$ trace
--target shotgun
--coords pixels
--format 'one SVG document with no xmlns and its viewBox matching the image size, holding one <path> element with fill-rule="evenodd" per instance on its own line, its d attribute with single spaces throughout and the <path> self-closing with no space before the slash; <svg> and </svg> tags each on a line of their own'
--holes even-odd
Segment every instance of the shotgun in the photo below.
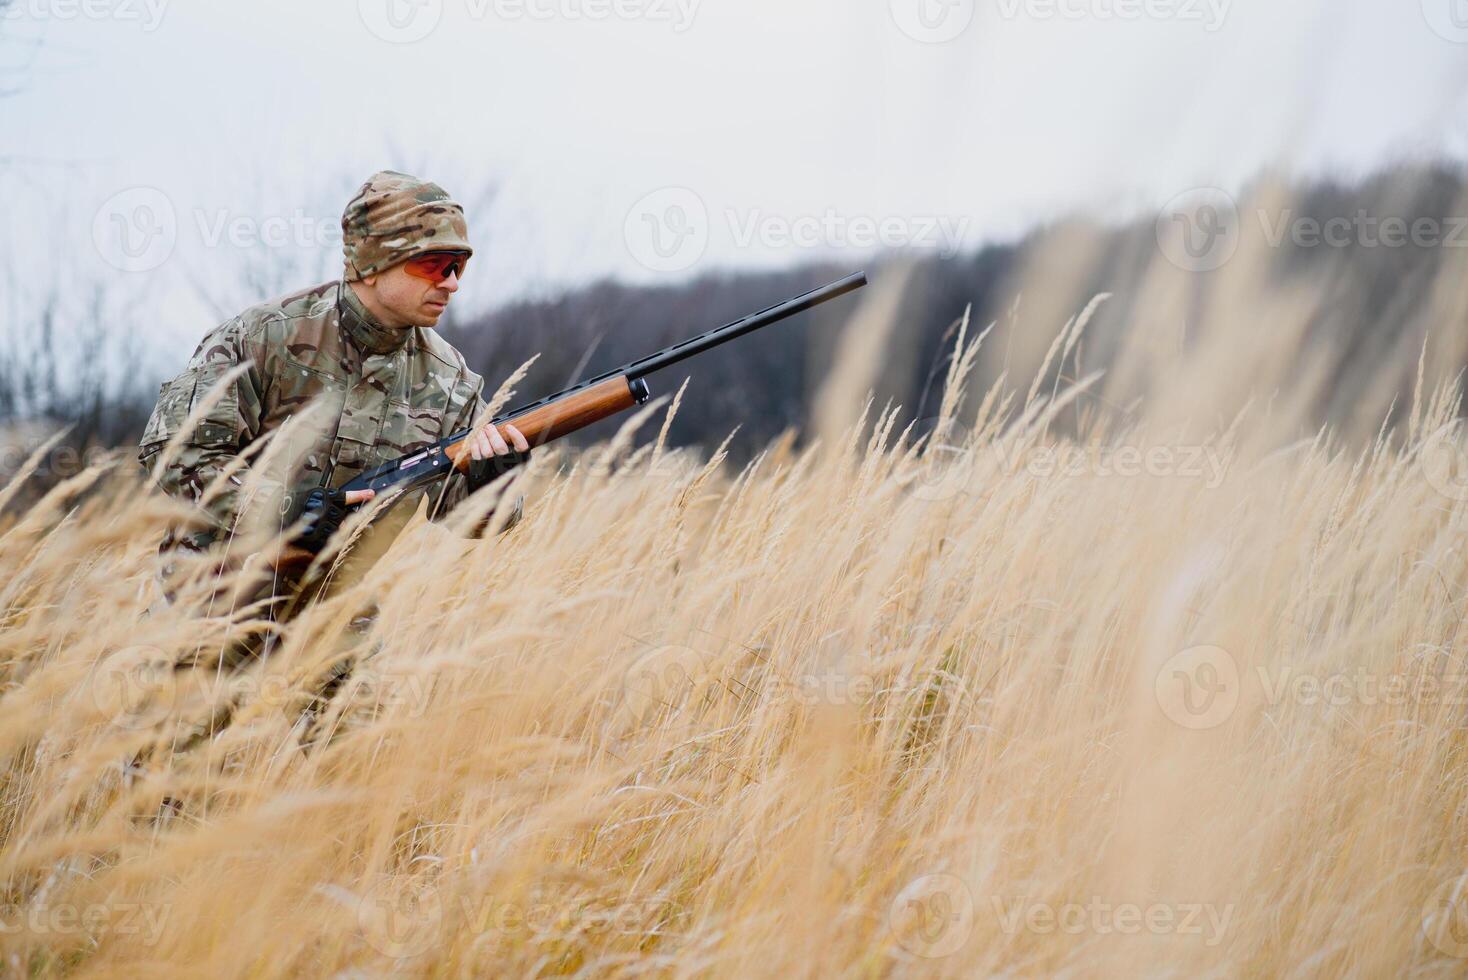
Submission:
<svg viewBox="0 0 1468 980">
<path fill-rule="evenodd" d="M 863 272 L 856 273 L 679 343 L 531 403 L 516 408 L 492 420 L 495 425 L 514 423 L 532 447 L 540 446 L 647 401 L 651 393 L 645 377 L 728 342 L 861 288 L 868 282 Z M 453 470 L 466 470 L 472 461 L 465 441 L 477 430 L 471 429 L 450 436 L 429 447 L 404 456 L 362 474 L 340 487 L 341 491 L 413 489 L 449 475 Z"/>
</svg>

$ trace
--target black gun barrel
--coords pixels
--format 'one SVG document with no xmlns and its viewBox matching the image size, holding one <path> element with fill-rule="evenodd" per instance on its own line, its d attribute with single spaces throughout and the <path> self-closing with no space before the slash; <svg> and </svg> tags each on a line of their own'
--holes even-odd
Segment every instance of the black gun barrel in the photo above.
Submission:
<svg viewBox="0 0 1468 980">
<path fill-rule="evenodd" d="M 867 280 L 864 272 L 858 272 L 844 278 L 697 336 L 691 338 L 628 365 L 617 373 L 623 373 L 633 380 L 666 368 L 744 335 L 800 313 L 866 285 Z"/>
<path fill-rule="evenodd" d="M 625 375 L 632 382 L 730 341 L 863 287 L 868 283 L 864 272 L 857 272 L 843 278 L 669 347 L 643 358 L 578 383 L 569 388 L 527 404 L 518 406 L 492 420 L 497 424 L 541 407 L 578 391 L 592 387 L 609 379 Z"/>
</svg>

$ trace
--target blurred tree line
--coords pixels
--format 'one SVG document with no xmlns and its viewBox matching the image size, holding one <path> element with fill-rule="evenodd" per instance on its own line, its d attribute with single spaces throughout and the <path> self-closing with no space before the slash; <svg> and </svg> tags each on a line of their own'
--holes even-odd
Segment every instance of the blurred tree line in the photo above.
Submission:
<svg viewBox="0 0 1468 980">
<path fill-rule="evenodd" d="M 1164 313 L 1178 322 L 1160 357 L 1197 345 L 1206 330 L 1228 330 L 1231 316 L 1304 317 L 1305 345 L 1291 354 L 1318 367 L 1330 381 L 1319 394 L 1314 417 L 1351 435 L 1371 437 L 1395 398 L 1394 416 L 1406 409 L 1419 354 L 1428 343 L 1429 387 L 1468 366 L 1468 233 L 1468 180 L 1459 168 L 1399 168 L 1358 184 L 1323 182 L 1299 188 L 1265 176 L 1237 197 L 1238 256 L 1215 269 L 1178 268 L 1161 253 L 1156 221 L 1139 220 L 1120 226 L 1077 217 L 1038 229 L 1018 243 L 992 246 L 954 257 L 903 257 L 908 274 L 889 351 L 889 370 L 874 387 L 879 406 L 890 399 L 916 421 L 935 413 L 956 321 L 972 305 L 971 331 L 997 325 L 982 351 L 972 384 L 983 391 L 1007 371 L 1007 385 L 1024 394 L 1057 334 L 1098 294 L 1109 293 L 1085 333 L 1083 372 L 1111 367 L 1144 321 Z M 491 383 L 539 352 L 517 402 L 549 392 L 853 271 L 863 263 L 820 263 L 780 272 L 709 275 L 678 285 L 643 287 L 601 282 L 550 300 L 515 303 L 444 331 Z M 678 444 L 712 447 L 740 425 L 731 455 L 742 460 L 788 427 L 803 428 L 856 300 L 870 299 L 871 288 L 684 364 L 653 380 L 655 391 L 675 391 L 686 373 L 693 381 L 669 437 Z M 1387 245 L 1381 225 L 1389 218 L 1425 234 Z M 1146 395 L 1145 378 L 1110 392 L 1119 403 Z M 1044 386 L 1079 376 L 1075 366 L 1051 365 Z M 867 264 L 874 283 L 897 272 L 892 258 Z M 1173 294 L 1170 305 L 1156 302 L 1159 279 Z M 1326 244 L 1321 229 L 1334 219 L 1335 243 Z"/>
</svg>

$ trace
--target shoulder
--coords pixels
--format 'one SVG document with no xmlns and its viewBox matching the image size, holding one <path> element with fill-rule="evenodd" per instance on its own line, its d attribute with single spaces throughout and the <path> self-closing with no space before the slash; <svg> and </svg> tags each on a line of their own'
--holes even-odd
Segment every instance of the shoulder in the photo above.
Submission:
<svg viewBox="0 0 1468 980">
<path fill-rule="evenodd" d="M 421 328 L 417 330 L 419 355 L 424 361 L 424 366 L 427 371 L 451 383 L 455 382 L 460 386 L 470 388 L 476 394 L 482 389 L 484 382 L 482 377 L 471 370 L 462 354 L 435 330 Z"/>
<path fill-rule="evenodd" d="M 319 332 L 335 319 L 340 283 L 331 281 L 266 301 L 244 311 L 238 318 L 243 333 L 252 339 L 264 342 L 281 342 L 300 332 Z"/>
<path fill-rule="evenodd" d="M 289 333 L 293 324 L 310 320 L 324 320 L 335 312 L 337 282 L 329 282 L 301 290 L 254 305 L 216 327 L 206 336 L 200 347 L 201 352 L 212 340 L 261 341 L 269 336 Z"/>
<path fill-rule="evenodd" d="M 190 363 L 196 368 L 215 361 L 237 361 L 249 358 L 261 365 L 274 353 L 282 351 L 320 351 L 333 346 L 336 329 L 336 308 L 338 283 L 333 281 L 304 289 L 254 305 L 213 329 L 198 346 Z"/>
</svg>

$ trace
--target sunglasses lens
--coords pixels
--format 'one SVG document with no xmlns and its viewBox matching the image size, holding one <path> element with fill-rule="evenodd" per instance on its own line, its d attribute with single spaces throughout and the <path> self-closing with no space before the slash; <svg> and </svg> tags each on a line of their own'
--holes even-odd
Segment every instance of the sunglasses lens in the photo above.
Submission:
<svg viewBox="0 0 1468 980">
<path fill-rule="evenodd" d="M 406 264 L 406 271 L 417 278 L 436 283 L 444 280 L 453 275 L 461 275 L 465 264 L 465 256 L 452 253 L 431 253 L 409 260 Z"/>
</svg>

